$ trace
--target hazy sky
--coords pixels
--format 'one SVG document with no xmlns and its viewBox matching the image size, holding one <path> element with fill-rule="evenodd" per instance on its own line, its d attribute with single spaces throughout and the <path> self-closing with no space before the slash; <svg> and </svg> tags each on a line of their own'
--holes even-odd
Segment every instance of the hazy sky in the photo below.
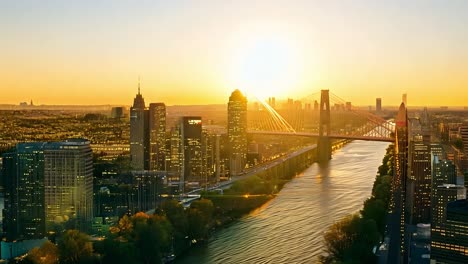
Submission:
<svg viewBox="0 0 468 264">
<path fill-rule="evenodd" d="M 147 103 L 163 101 L 170 105 L 179 104 L 225 103 L 231 91 L 237 87 L 251 95 L 256 94 L 300 98 L 324 89 L 329 89 L 335 94 L 358 105 L 373 105 L 376 97 L 383 97 L 383 105 L 398 105 L 402 93 L 408 93 L 408 105 L 468 105 L 468 1 L 461 0 L 439 1 L 377 1 L 311 1 L 254 1 L 250 0 L 180 1 L 83 1 L 37 1 L 5 0 L 0 2 L 0 103 L 16 103 L 32 100 L 37 104 L 131 104 L 137 90 L 138 76 L 141 76 L 141 89 Z"/>
</svg>

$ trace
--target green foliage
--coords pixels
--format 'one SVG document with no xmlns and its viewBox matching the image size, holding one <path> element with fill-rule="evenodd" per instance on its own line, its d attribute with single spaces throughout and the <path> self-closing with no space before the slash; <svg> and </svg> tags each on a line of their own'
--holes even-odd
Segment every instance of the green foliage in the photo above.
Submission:
<svg viewBox="0 0 468 264">
<path fill-rule="evenodd" d="M 64 234 L 58 246 L 60 257 L 60 263 L 83 263 L 83 261 L 91 258 L 93 254 L 93 249 L 92 244 L 89 239 L 88 235 L 82 233 L 77 230 L 67 230 Z"/>
<path fill-rule="evenodd" d="M 360 215 L 350 215 L 339 221 L 330 227 L 324 236 L 327 255 L 320 258 L 321 263 L 375 263 L 376 259 L 372 252 L 373 248 L 383 236 L 385 230 L 386 216 L 390 199 L 391 191 L 391 184 L 393 172 L 393 144 L 387 148 L 386 154 L 383 159 L 382 164 L 378 169 L 378 174 L 375 179 L 372 191 L 372 196 L 364 202 L 363 208 Z"/>
<path fill-rule="evenodd" d="M 461 138 L 458 138 L 456 139 L 451 142 L 457 149 L 462 150 L 463 150 L 463 142 Z"/>
<path fill-rule="evenodd" d="M 36 247 L 29 251 L 25 262 L 21 262 L 23 263 L 44 264 L 53 264 L 58 263 L 59 258 L 59 254 L 58 249 L 56 245 L 49 241 L 46 241 L 40 248 Z"/>
<path fill-rule="evenodd" d="M 375 222 L 372 220 L 368 220 L 360 217 L 358 214 L 348 216 L 334 224 L 324 235 L 327 255 L 320 258 L 322 263 L 335 263 L 339 262 L 352 263 L 371 263 L 375 261 L 375 257 L 372 253 L 372 247 L 379 241 L 379 236 Z"/>
</svg>

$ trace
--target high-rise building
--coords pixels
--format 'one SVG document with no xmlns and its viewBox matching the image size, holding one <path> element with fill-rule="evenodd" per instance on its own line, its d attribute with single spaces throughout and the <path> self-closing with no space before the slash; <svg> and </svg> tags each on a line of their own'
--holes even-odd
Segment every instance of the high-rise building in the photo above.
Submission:
<svg viewBox="0 0 468 264">
<path fill-rule="evenodd" d="M 247 99 L 240 91 L 236 89 L 229 98 L 228 107 L 228 131 L 229 147 L 230 151 L 229 155 L 230 163 L 229 162 L 230 175 L 237 175 L 244 170 L 247 160 Z"/>
<path fill-rule="evenodd" d="M 181 130 L 182 156 L 182 165 L 180 181 L 184 184 L 184 189 L 196 188 L 199 187 L 200 183 L 204 181 L 205 177 L 203 170 L 202 156 L 202 120 L 200 116 L 186 116 L 181 118 L 181 124 L 180 126 Z"/>
<path fill-rule="evenodd" d="M 403 94 L 402 95 L 402 101 L 406 107 L 407 105 L 407 94 L 405 93 Z"/>
<path fill-rule="evenodd" d="M 445 232 L 443 236 L 438 236 L 434 237 L 433 246 L 432 246 L 434 253 L 431 253 L 431 258 L 439 263 L 468 263 L 468 202 L 465 198 L 461 200 L 454 201 L 447 204 L 446 215 Z"/>
<path fill-rule="evenodd" d="M 52 230 L 54 225 L 71 221 L 72 226 L 81 230 L 87 231 L 92 223 L 93 211 L 93 184 L 92 151 L 88 141 L 80 139 L 73 139 L 61 142 L 39 143 L 22 143 L 17 145 L 15 151 L 4 154 L 4 163 L 2 169 L 5 180 L 5 193 L 4 230 L 9 240 L 20 239 L 42 238 L 47 232 Z"/>
<path fill-rule="evenodd" d="M 457 177 L 456 168 L 452 161 L 448 160 L 443 160 L 439 159 L 439 156 L 434 156 L 433 154 L 432 167 L 432 187 L 434 188 L 440 185 L 445 184 L 455 184 L 457 183 L 456 178 Z"/>
<path fill-rule="evenodd" d="M 395 157 L 394 174 L 391 189 L 391 198 L 389 206 L 391 210 L 389 227 L 391 239 L 389 249 L 389 263 L 400 263 L 405 261 L 407 252 L 406 247 L 407 234 L 406 233 L 406 226 L 408 219 L 408 211 L 406 207 L 406 195 L 408 168 L 408 119 L 405 104 L 402 103 L 399 108 L 395 121 L 396 125 L 395 130 L 395 149 L 394 153 Z"/>
<path fill-rule="evenodd" d="M 380 98 L 376 98 L 376 112 L 381 112 L 382 110 L 382 99 Z"/>
<path fill-rule="evenodd" d="M 149 148 L 148 121 L 148 114 L 145 110 L 145 103 L 143 98 L 140 92 L 140 84 L 138 84 L 138 93 L 134 99 L 133 105 L 130 109 L 130 145 L 131 165 L 134 170 L 143 170 L 149 168 Z"/>
<path fill-rule="evenodd" d="M 150 170 L 162 171 L 166 170 L 165 160 L 166 154 L 165 140 L 166 130 L 166 107 L 164 103 L 151 103 L 149 107 L 149 118 L 150 140 Z"/>
<path fill-rule="evenodd" d="M 111 118 L 118 119 L 120 119 L 124 117 L 124 112 L 125 108 L 123 107 L 112 107 L 111 112 Z"/>
<path fill-rule="evenodd" d="M 149 109 L 145 108 L 145 103 L 140 91 L 140 83 L 138 86 L 138 93 L 134 99 L 133 105 L 130 109 L 130 147 L 131 163 L 133 170 L 165 170 L 165 159 L 166 151 L 165 147 L 166 123 L 166 108 L 164 103 L 151 103 Z"/>
<path fill-rule="evenodd" d="M 3 230 L 8 241 L 20 239 L 31 239 L 42 238 L 46 235 L 45 226 L 45 212 L 44 175 L 44 155 L 42 143 L 27 143 L 23 144 L 18 144 L 15 151 L 3 154 L 3 160 L 2 173 L 4 181 L 4 188 L 5 192 L 4 197 L 3 226 Z"/>
<path fill-rule="evenodd" d="M 442 259 L 446 256 L 448 247 L 447 246 L 448 231 L 449 227 L 447 225 L 447 207 L 448 203 L 466 198 L 466 190 L 464 186 L 452 184 L 444 184 L 438 186 L 433 189 L 431 223 L 431 259 L 437 261 L 437 263 L 456 263 L 454 262 L 441 262 L 441 257 Z M 466 255 L 468 253 L 462 252 Z"/>
<path fill-rule="evenodd" d="M 430 223 L 431 193 L 431 184 L 432 180 L 431 167 L 431 156 L 430 145 L 425 143 L 412 141 L 410 144 L 410 165 L 411 175 L 410 175 L 414 188 L 412 198 L 412 224 L 423 223 Z"/>
<path fill-rule="evenodd" d="M 47 231 L 51 230 L 54 223 L 71 219 L 76 218 L 76 228 L 83 230 L 88 230 L 92 223 L 93 211 L 93 174 L 92 151 L 89 141 L 81 139 L 72 139 L 62 142 L 52 142 L 44 145 L 44 165 L 46 220 Z"/>
<path fill-rule="evenodd" d="M 465 125 L 460 127 L 460 135 L 462 140 L 463 146 L 463 151 L 464 157 L 461 163 L 461 168 L 465 174 L 466 175 L 468 175 L 468 126 Z M 465 185 L 467 185 L 468 187 L 468 178 L 466 178 L 465 181 Z"/>
</svg>

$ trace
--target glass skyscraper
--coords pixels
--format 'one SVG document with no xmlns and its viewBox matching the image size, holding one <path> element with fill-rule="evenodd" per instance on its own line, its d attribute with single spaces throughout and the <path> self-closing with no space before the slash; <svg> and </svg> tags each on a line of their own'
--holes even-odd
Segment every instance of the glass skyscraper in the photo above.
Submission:
<svg viewBox="0 0 468 264">
<path fill-rule="evenodd" d="M 247 99 L 240 91 L 236 89 L 229 98 L 228 107 L 228 132 L 229 150 L 230 148 L 229 157 L 230 161 L 229 163 L 230 175 L 233 176 L 237 175 L 243 171 L 245 167 L 247 158 Z"/>
<path fill-rule="evenodd" d="M 35 143 L 22 143 L 17 145 L 15 150 L 4 154 L 4 162 L 2 171 L 5 181 L 5 195 L 4 230 L 9 240 L 20 239 L 43 238 L 48 231 L 53 231 L 54 225 L 69 223 L 69 226 L 85 231 L 89 229 L 93 215 L 93 180 L 92 151 L 88 140 L 81 139 L 72 139 L 61 142 Z"/>
</svg>

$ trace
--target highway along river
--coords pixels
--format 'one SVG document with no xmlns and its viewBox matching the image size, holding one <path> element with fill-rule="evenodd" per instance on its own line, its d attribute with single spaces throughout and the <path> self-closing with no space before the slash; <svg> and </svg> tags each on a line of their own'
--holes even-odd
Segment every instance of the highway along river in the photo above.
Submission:
<svg viewBox="0 0 468 264">
<path fill-rule="evenodd" d="M 336 221 L 349 214 L 359 211 L 362 207 L 363 201 L 370 196 L 377 169 L 383 158 L 388 143 L 378 142 L 354 141 L 334 153 L 333 158 L 326 167 L 322 167 L 315 163 L 296 178 L 287 183 L 277 197 L 255 211 L 223 229 L 217 231 L 207 244 L 194 247 L 185 255 L 178 258 L 176 263 L 310 263 L 316 263 L 323 252 L 323 232 Z"/>
</svg>

